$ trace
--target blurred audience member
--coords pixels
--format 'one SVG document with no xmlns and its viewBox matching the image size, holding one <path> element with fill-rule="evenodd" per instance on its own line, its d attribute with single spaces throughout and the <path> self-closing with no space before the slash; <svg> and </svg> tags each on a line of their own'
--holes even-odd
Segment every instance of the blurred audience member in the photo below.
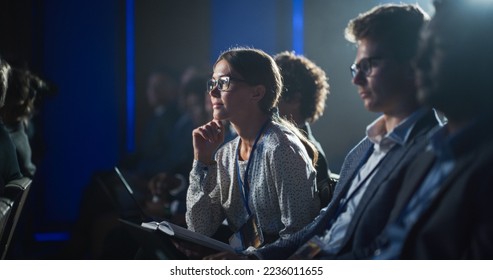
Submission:
<svg viewBox="0 0 493 280">
<path fill-rule="evenodd" d="M 188 174 L 166 172 L 164 170 L 153 176 L 149 181 L 148 187 L 152 195 L 152 199 L 148 200 L 146 204 L 147 209 L 152 212 L 154 216 L 169 220 L 179 225 L 186 226 L 185 219 L 186 205 L 185 201 L 188 184 Z M 205 124 L 211 117 L 210 113 L 206 111 L 205 103 L 207 91 L 205 86 L 208 79 L 208 75 L 195 73 L 188 71 L 183 74 L 188 77 L 181 79 L 185 84 L 181 85 L 180 96 L 180 102 L 183 113 L 177 123 L 177 127 L 190 127 L 190 130 L 182 130 L 182 135 L 178 137 L 179 141 L 179 145 L 188 146 L 188 157 L 191 163 L 193 159 L 192 141 L 190 135 L 193 127 L 199 126 Z"/>
<path fill-rule="evenodd" d="M 3 121 L 0 120 L 0 194 L 1 194 L 6 183 L 14 179 L 22 177 L 20 170 L 18 161 L 16 153 L 16 149 L 4 125 Z M 6 98 L 9 77 L 11 70 L 10 65 L 4 60 L 0 56 L 0 109 L 4 106 Z"/>
<path fill-rule="evenodd" d="M 167 69 L 158 69 L 150 73 L 147 81 L 146 96 L 151 115 L 146 123 L 135 152 L 125 157 L 117 164 L 126 179 L 133 189 L 133 196 L 141 206 L 136 205 L 134 200 L 130 197 L 121 181 L 113 170 L 97 171 L 84 191 L 82 198 L 79 218 L 74 228 L 72 242 L 67 250 L 77 258 L 81 257 L 96 258 L 132 258 L 138 246 L 117 221 L 118 218 L 125 218 L 137 223 L 154 213 L 142 213 L 141 210 L 155 210 L 145 209 L 147 205 L 146 201 L 156 201 L 159 197 L 154 197 L 147 186 L 155 175 L 162 172 L 172 175 L 168 177 L 179 185 L 183 183 L 173 174 L 180 174 L 178 178 L 185 178 L 191 168 L 192 146 L 190 136 L 194 124 L 190 121 L 181 122 L 182 113 L 178 100 L 179 89 L 178 76 L 175 72 Z M 164 208 L 158 213 L 167 216 L 170 209 Z"/>
<path fill-rule="evenodd" d="M 329 92 L 329 86 L 325 71 L 318 66 L 312 61 L 301 55 L 297 55 L 293 52 L 286 51 L 275 55 L 274 59 L 279 67 L 283 78 L 283 89 L 279 103 L 279 110 L 281 115 L 292 121 L 304 132 L 307 137 L 316 147 L 318 151 L 318 159 L 316 163 L 317 177 L 317 184 L 321 197 L 321 207 L 325 207 L 331 199 L 334 185 L 329 180 L 330 172 L 324 150 L 312 133 L 310 125 L 317 121 L 324 113 L 326 99 Z"/>
<path fill-rule="evenodd" d="M 35 111 L 35 102 L 38 91 L 48 87 L 46 83 L 27 69 L 17 69 L 13 68 L 10 76 L 8 89 L 4 107 L 0 110 L 0 114 L 16 148 L 19 164 L 23 175 L 33 178 L 36 170 L 36 167 L 32 161 L 32 152 L 30 143 L 31 135 L 33 130 L 31 120 Z"/>
<path fill-rule="evenodd" d="M 140 178 L 147 180 L 157 173 L 163 171 L 173 173 L 187 174 L 191 166 L 189 160 L 191 156 L 191 140 L 189 145 L 176 145 L 177 141 L 187 141 L 182 138 L 184 131 L 191 131 L 193 127 L 191 123 L 180 123 L 179 121 L 182 115 L 178 100 L 179 88 L 178 77 L 173 71 L 167 70 L 157 70 L 149 75 L 146 93 L 149 109 L 153 112 L 146 124 L 135 153 L 122 160 L 120 167 L 133 173 Z"/>
<path fill-rule="evenodd" d="M 381 259 L 476 259 L 491 260 L 493 256 L 493 211 L 492 207 L 493 191 L 493 110 L 493 85 L 492 81 L 493 41 L 493 1 L 453 0 L 438 0 L 434 2 L 436 10 L 434 17 L 423 33 L 423 40 L 417 61 L 417 82 L 419 86 L 419 96 L 427 106 L 437 108 L 446 116 L 448 123 L 430 137 L 430 149 L 415 160 L 409 168 L 388 225 L 374 247 L 367 251 L 370 257 Z"/>
</svg>

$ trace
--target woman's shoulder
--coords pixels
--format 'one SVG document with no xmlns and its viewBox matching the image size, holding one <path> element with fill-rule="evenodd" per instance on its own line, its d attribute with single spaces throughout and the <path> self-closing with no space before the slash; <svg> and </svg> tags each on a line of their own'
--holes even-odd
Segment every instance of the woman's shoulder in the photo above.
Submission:
<svg viewBox="0 0 493 280">
<path fill-rule="evenodd" d="M 267 139 L 268 138 L 278 142 L 277 143 L 277 144 L 281 144 L 292 143 L 301 144 L 301 142 L 297 136 L 289 128 L 282 124 L 274 122 L 272 122 L 272 124 L 266 132 Z"/>
<path fill-rule="evenodd" d="M 281 124 L 273 122 L 272 124 L 266 132 L 264 136 L 265 138 L 264 145 L 265 145 L 271 148 L 268 150 L 277 151 L 281 153 L 287 150 L 297 150 L 298 146 L 300 148 L 304 147 L 300 139 L 287 127 Z"/>
<path fill-rule="evenodd" d="M 221 146 L 220 146 L 216 152 L 216 158 L 220 158 L 229 157 L 235 153 L 236 152 L 236 148 L 238 144 L 239 140 L 239 137 L 237 136 L 231 140 L 226 142 Z"/>
</svg>

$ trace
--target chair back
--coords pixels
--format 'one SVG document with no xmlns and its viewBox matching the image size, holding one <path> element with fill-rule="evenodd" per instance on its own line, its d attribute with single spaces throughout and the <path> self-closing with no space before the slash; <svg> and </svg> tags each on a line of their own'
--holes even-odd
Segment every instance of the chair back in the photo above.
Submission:
<svg viewBox="0 0 493 280">
<path fill-rule="evenodd" d="M 13 202 L 13 201 L 9 199 L 4 197 L 0 197 L 0 241 L 2 237 L 6 227 L 7 221 L 11 213 Z"/>
<path fill-rule="evenodd" d="M 4 223 L 3 228 L 1 231 L 3 233 L 0 236 L 0 259 L 5 259 L 11 241 L 13 237 L 16 226 L 19 219 L 32 182 L 31 178 L 25 177 L 13 180 L 9 182 L 5 185 L 4 192 L 1 199 L 2 203 L 5 203 L 5 207 L 10 208 L 5 220 L 0 223 Z"/>
<path fill-rule="evenodd" d="M 323 180 L 317 184 L 318 192 L 319 192 L 320 204 L 320 209 L 324 208 L 329 204 L 332 199 L 335 187 L 339 179 L 339 175 L 334 173 L 330 173 L 330 176 L 325 180 Z"/>
</svg>

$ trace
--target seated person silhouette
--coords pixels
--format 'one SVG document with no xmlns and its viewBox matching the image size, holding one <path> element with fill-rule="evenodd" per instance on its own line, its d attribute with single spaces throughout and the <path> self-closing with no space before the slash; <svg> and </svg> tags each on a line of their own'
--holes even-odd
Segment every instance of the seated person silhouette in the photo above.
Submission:
<svg viewBox="0 0 493 280">
<path fill-rule="evenodd" d="M 152 195 L 148 188 L 149 180 L 159 172 L 187 175 L 191 167 L 192 146 L 190 140 L 189 145 L 186 144 L 189 140 L 193 126 L 191 122 L 179 122 L 183 114 L 178 104 L 178 92 L 179 88 L 177 75 L 173 71 L 157 69 L 148 76 L 146 95 L 151 114 L 144 128 L 135 153 L 126 156 L 117 164 L 134 191 L 134 195 L 139 204 L 145 207 L 145 201 L 152 199 Z M 75 256 L 89 254 L 89 258 L 133 258 L 135 248 L 131 248 L 126 252 L 118 251 L 118 240 L 124 240 L 119 243 L 131 243 L 131 237 L 127 242 L 126 237 L 118 238 L 113 235 L 123 235 L 124 231 L 119 230 L 118 218 L 124 218 L 139 223 L 143 218 L 139 209 L 135 209 L 134 200 L 121 198 L 128 198 L 125 188 L 121 188 L 122 182 L 113 170 L 102 170 L 94 174 L 84 192 L 81 200 L 80 216 L 73 230 L 73 241 L 67 249 L 67 253 Z M 122 217 L 115 204 L 121 204 L 117 206 L 126 209 L 131 208 L 127 215 Z M 105 249 L 104 245 L 112 248 Z M 93 244 L 92 250 L 89 244 Z M 87 252 L 88 247 L 91 251 Z"/>
<path fill-rule="evenodd" d="M 283 90 L 279 104 L 279 111 L 281 115 L 294 122 L 316 147 L 318 151 L 318 159 L 316 163 L 317 177 L 317 185 L 319 189 L 322 209 L 331 201 L 334 184 L 329 180 L 330 172 L 324 150 L 321 145 L 315 138 L 312 132 L 310 124 L 315 123 L 324 113 L 326 99 L 329 92 L 329 86 L 325 71 L 318 66 L 312 61 L 301 55 L 297 55 L 293 52 L 284 51 L 274 56 L 274 59 L 279 67 L 283 78 Z"/>
<path fill-rule="evenodd" d="M 9 181 L 20 178 L 22 177 L 16 153 L 16 150 L 14 145 L 5 126 L 4 125 L 2 120 L 0 118 L 0 194 L 2 193 L 4 187 Z M 0 108 L 4 106 L 4 104 L 6 97 L 8 85 L 8 81 L 11 70 L 10 65 L 4 60 L 0 56 Z"/>
</svg>

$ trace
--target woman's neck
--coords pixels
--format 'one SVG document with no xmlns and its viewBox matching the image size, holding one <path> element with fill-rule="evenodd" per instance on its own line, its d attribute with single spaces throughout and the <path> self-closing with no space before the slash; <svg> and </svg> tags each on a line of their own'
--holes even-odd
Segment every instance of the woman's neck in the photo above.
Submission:
<svg viewBox="0 0 493 280">
<path fill-rule="evenodd" d="M 251 118 L 242 123 L 235 123 L 231 122 L 238 135 L 240 138 L 240 160 L 248 160 L 249 156 L 255 141 L 261 129 L 269 118 L 266 114 L 261 116 Z"/>
</svg>

